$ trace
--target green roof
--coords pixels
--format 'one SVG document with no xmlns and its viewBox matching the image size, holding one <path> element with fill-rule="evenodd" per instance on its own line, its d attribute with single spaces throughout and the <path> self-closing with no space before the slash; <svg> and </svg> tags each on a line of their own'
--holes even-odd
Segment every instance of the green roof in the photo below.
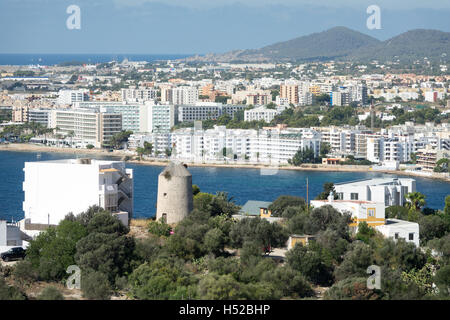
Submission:
<svg viewBox="0 0 450 320">
<path fill-rule="evenodd" d="M 269 206 L 272 202 L 250 200 L 246 202 L 246 204 L 241 208 L 240 213 L 243 215 L 250 215 L 259 216 L 260 214 L 260 208 L 268 208 Z"/>
</svg>

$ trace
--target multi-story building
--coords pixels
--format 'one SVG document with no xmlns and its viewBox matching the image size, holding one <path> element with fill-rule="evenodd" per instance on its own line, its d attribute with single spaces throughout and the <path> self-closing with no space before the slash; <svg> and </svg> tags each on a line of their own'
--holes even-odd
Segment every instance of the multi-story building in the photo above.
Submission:
<svg viewBox="0 0 450 320">
<path fill-rule="evenodd" d="M 198 100 L 199 92 L 198 94 L 198 89 L 194 87 L 189 87 L 184 86 L 180 87 L 174 88 L 172 90 L 172 104 L 177 105 L 194 105 Z"/>
<path fill-rule="evenodd" d="M 45 127 L 49 127 L 50 123 L 51 113 L 51 109 L 38 108 L 34 108 L 29 106 L 14 106 L 12 110 L 12 122 L 18 122 L 22 123 L 31 122 L 38 123 Z"/>
<path fill-rule="evenodd" d="M 292 104 L 297 105 L 299 101 L 299 88 L 298 84 L 289 83 L 285 83 L 280 85 L 280 98 L 287 98 L 290 104 Z"/>
<path fill-rule="evenodd" d="M 175 125 L 176 113 L 177 108 L 173 105 L 165 104 L 160 104 L 156 105 L 151 103 L 145 103 L 145 105 L 141 105 L 140 110 L 140 128 L 139 132 L 145 132 L 149 133 L 158 131 L 159 132 L 168 132 Z"/>
<path fill-rule="evenodd" d="M 247 94 L 246 103 L 248 105 L 266 105 L 272 101 L 271 95 L 263 94 L 249 94 L 248 96 Z"/>
<path fill-rule="evenodd" d="M 102 112 L 91 109 L 74 109 L 60 110 L 56 109 L 52 111 L 52 125 L 58 129 L 57 133 L 68 135 L 67 134 L 73 133 L 72 141 L 79 146 L 84 146 L 91 144 L 98 148 L 99 148 L 104 144 L 109 142 L 112 136 L 118 133 L 122 130 L 122 115 L 119 113 L 112 113 Z"/>
<path fill-rule="evenodd" d="M 437 163 L 440 159 L 445 158 L 450 159 L 450 152 L 447 150 L 440 150 L 434 149 L 428 145 L 422 149 L 418 149 L 416 155 L 416 159 L 417 166 L 421 167 L 423 171 L 428 171 L 432 172 L 436 166 Z"/>
<path fill-rule="evenodd" d="M 79 102 L 74 105 L 78 108 L 87 109 L 91 109 L 102 112 L 111 113 L 119 113 L 122 117 L 122 130 L 126 130 L 134 132 L 139 132 L 140 128 L 140 110 L 143 103 L 121 102 Z"/>
<path fill-rule="evenodd" d="M 275 109 L 268 109 L 268 108 L 264 106 L 260 106 L 249 110 L 245 110 L 244 113 L 244 121 L 259 121 L 263 120 L 268 123 L 269 123 L 274 119 L 276 115 L 280 113 L 280 112 Z"/>
<path fill-rule="evenodd" d="M 342 89 L 339 91 L 333 91 L 331 94 L 331 102 L 332 106 L 344 106 L 349 105 L 351 101 L 350 96 L 350 94 L 347 89 L 340 88 Z"/>
<path fill-rule="evenodd" d="M 28 113 L 27 118 L 28 116 L 28 122 L 38 123 L 45 127 L 49 127 L 50 126 L 51 116 L 51 109 L 31 108 L 32 109 L 28 109 Z"/>
<path fill-rule="evenodd" d="M 214 129 L 202 130 L 197 130 L 193 128 L 186 128 L 177 130 L 172 133 L 173 157 L 182 160 L 187 160 L 197 162 L 203 161 L 234 160 L 246 161 L 277 164 L 287 163 L 295 154 L 300 149 L 304 150 L 308 148 L 312 149 L 316 157 L 319 155 L 320 147 L 320 135 L 315 131 L 308 129 L 259 130 L 228 129 L 224 126 L 215 126 Z"/>
<path fill-rule="evenodd" d="M 339 200 L 349 200 L 370 201 L 383 203 L 386 206 L 392 206 L 397 205 L 402 206 L 406 201 L 405 196 L 409 193 L 416 191 L 416 181 L 412 179 L 385 178 L 387 179 L 376 179 L 360 180 L 344 183 L 336 183 L 334 187 Z"/>
<path fill-rule="evenodd" d="M 157 99 L 157 90 L 155 89 L 145 88 L 147 89 L 141 89 L 130 88 L 126 89 L 122 89 L 121 91 L 122 101 L 133 102 L 143 102 Z"/>
<path fill-rule="evenodd" d="M 342 213 L 350 213 L 352 221 L 349 225 L 356 232 L 360 223 L 364 221 L 368 225 L 377 230 L 387 238 L 392 238 L 395 242 L 399 239 L 403 239 L 407 242 L 414 243 L 418 248 L 420 241 L 419 224 L 417 223 L 395 219 L 386 219 L 385 214 L 385 204 L 381 202 L 360 200 L 334 200 L 334 196 L 332 193 L 327 200 L 312 200 L 311 205 L 316 208 L 319 208 L 323 206 L 330 206 Z"/>
<path fill-rule="evenodd" d="M 25 196 L 23 207 L 25 215 L 23 223 L 25 230 L 41 225 L 56 225 L 70 213 L 77 215 L 92 206 L 96 205 L 118 215 L 121 220 L 127 224 L 133 213 L 133 169 L 125 169 L 125 163 L 118 161 L 105 161 L 86 159 L 65 159 L 58 160 L 31 162 L 26 162 L 24 167 L 25 179 L 23 185 Z"/>
<path fill-rule="evenodd" d="M 221 103 L 207 102 L 199 102 L 194 105 L 182 105 L 178 106 L 177 112 L 178 116 L 178 122 L 190 122 L 198 120 L 216 119 L 223 114 L 227 114 L 233 117 L 236 112 L 240 110 L 244 110 L 245 106 L 243 105 L 222 105 Z"/>
<path fill-rule="evenodd" d="M 89 91 L 85 89 L 72 90 L 66 89 L 62 89 L 58 92 L 58 96 L 57 103 L 61 105 L 72 105 L 76 102 L 78 102 L 87 101 L 89 97 Z"/>
</svg>

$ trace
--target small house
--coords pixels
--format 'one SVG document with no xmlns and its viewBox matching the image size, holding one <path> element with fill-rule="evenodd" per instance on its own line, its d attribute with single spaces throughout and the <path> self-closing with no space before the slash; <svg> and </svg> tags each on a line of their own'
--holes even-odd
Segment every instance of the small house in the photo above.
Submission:
<svg viewBox="0 0 450 320">
<path fill-rule="evenodd" d="M 297 243 L 301 243 L 303 246 L 307 245 L 310 241 L 314 241 L 315 240 L 315 236 L 309 235 L 298 235 L 292 234 L 294 235 L 290 235 L 287 245 L 289 251 L 290 250 L 295 247 L 295 246 Z"/>
<path fill-rule="evenodd" d="M 246 204 L 241 208 L 240 213 L 240 215 L 245 216 L 250 216 L 263 218 L 267 218 L 271 217 L 272 212 L 269 209 L 270 204 L 271 206 L 271 202 L 261 201 L 250 200 L 246 202 Z"/>
</svg>

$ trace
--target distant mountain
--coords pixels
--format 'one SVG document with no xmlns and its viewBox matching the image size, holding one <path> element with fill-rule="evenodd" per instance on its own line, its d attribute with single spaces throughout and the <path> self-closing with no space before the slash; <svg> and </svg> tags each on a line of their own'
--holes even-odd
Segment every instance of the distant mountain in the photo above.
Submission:
<svg viewBox="0 0 450 320">
<path fill-rule="evenodd" d="M 261 48 L 256 52 L 274 59 L 290 59 L 299 60 L 322 59 L 330 60 L 346 56 L 358 49 L 365 47 L 379 44 L 381 42 L 374 38 L 356 31 L 343 27 L 336 27 L 326 31 L 296 38 L 288 41 L 278 43 Z"/>
<path fill-rule="evenodd" d="M 385 61 L 397 57 L 403 60 L 409 60 L 426 57 L 431 60 L 438 59 L 444 54 L 450 53 L 450 33 L 434 30 L 427 30 L 421 29 L 409 31 L 386 41 L 381 41 L 365 34 L 343 27 L 336 27 L 326 31 L 296 38 L 294 39 L 269 45 L 259 49 L 245 50 L 237 50 L 222 54 L 209 54 L 202 57 L 193 57 L 186 60 L 227 62 L 236 61 L 256 62 L 267 61 L 317 61 L 340 60 L 356 60 L 360 61 L 373 60 Z"/>
<path fill-rule="evenodd" d="M 374 60 L 374 59 L 382 61 L 396 57 L 400 58 L 402 61 L 409 60 L 413 60 L 426 57 L 431 60 L 435 60 L 450 54 L 450 33 L 435 30 L 415 29 L 404 33 L 380 43 L 361 48 L 350 54 L 347 58 L 354 60 Z"/>
</svg>

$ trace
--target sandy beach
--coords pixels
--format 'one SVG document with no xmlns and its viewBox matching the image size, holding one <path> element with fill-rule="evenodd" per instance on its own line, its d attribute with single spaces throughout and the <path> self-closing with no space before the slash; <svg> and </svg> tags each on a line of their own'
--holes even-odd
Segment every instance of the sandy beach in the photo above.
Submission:
<svg viewBox="0 0 450 320">
<path fill-rule="evenodd" d="M 426 176 L 410 172 L 399 170 L 394 171 L 390 170 L 372 170 L 370 166 L 338 165 L 306 164 L 297 167 L 288 165 L 276 166 L 249 164 L 237 164 L 229 163 L 225 164 L 205 163 L 196 163 L 184 162 L 188 165 L 194 167 L 213 167 L 254 169 L 277 170 L 319 171 L 328 172 L 367 172 L 371 171 L 376 172 L 407 176 L 415 176 L 424 178 L 437 179 L 450 182 L 450 178 L 432 175 Z M 136 157 L 127 152 L 119 150 L 110 151 L 103 149 L 84 149 L 68 148 L 50 147 L 41 145 L 29 144 L 0 144 L 0 151 L 31 152 L 69 153 L 78 154 L 89 154 L 122 158 L 127 157 Z M 159 159 L 155 160 L 139 160 L 131 159 L 126 162 L 143 165 L 162 166 L 167 165 L 168 161 Z"/>
</svg>

